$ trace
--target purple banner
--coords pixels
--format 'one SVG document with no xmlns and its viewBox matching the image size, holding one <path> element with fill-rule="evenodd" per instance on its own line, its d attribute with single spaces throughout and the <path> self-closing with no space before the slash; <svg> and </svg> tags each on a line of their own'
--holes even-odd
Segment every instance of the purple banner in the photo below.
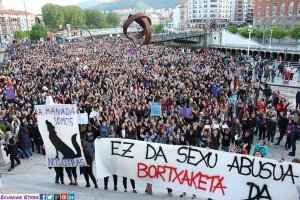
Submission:
<svg viewBox="0 0 300 200">
<path fill-rule="evenodd" d="M 189 118 L 192 116 L 192 109 L 190 108 L 186 108 L 180 107 L 178 113 L 178 114 L 180 117 Z"/>
<path fill-rule="evenodd" d="M 15 92 L 13 88 L 7 88 L 6 91 L 6 99 L 9 100 L 14 100 L 15 98 Z"/>
<path fill-rule="evenodd" d="M 130 53 L 136 53 L 137 52 L 137 48 L 129 48 L 128 51 Z"/>
</svg>

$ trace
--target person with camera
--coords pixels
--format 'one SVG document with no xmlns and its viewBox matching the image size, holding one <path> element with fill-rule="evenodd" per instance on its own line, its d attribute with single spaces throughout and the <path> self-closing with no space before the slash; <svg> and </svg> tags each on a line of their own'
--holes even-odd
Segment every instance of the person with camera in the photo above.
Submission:
<svg viewBox="0 0 300 200">
<path fill-rule="evenodd" d="M 4 150 L 10 155 L 11 166 L 8 170 L 8 171 L 12 171 L 14 168 L 15 167 L 21 164 L 21 163 L 17 156 L 17 144 L 16 139 L 9 130 L 7 133 L 6 131 L 6 139 L 3 143 L 5 146 Z M 15 159 L 17 163 L 15 165 Z"/>
</svg>

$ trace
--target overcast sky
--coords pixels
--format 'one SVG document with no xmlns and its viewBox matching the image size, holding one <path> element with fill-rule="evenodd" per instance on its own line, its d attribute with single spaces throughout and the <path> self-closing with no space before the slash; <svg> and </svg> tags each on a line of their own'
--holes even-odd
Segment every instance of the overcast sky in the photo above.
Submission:
<svg viewBox="0 0 300 200">
<path fill-rule="evenodd" d="M 36 14 L 40 14 L 41 12 L 41 8 L 44 4 L 48 3 L 52 3 L 62 5 L 72 5 L 77 4 L 81 2 L 88 1 L 86 0 L 24 0 L 26 4 L 26 7 L 27 11 Z M 24 10 L 24 7 L 23 0 L 2 0 L 6 9 L 13 9 L 20 10 Z M 100 2 L 102 1 L 105 2 L 111 0 L 96 0 Z"/>
</svg>

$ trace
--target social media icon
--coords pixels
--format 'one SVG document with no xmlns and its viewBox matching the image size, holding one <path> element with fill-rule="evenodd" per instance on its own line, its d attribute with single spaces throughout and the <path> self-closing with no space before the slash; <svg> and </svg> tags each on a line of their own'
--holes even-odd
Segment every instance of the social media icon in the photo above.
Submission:
<svg viewBox="0 0 300 200">
<path fill-rule="evenodd" d="M 60 200 L 68 200 L 68 194 L 60 194 Z"/>
<path fill-rule="evenodd" d="M 54 195 L 52 194 L 47 194 L 47 200 L 54 200 Z"/>
<path fill-rule="evenodd" d="M 75 200 L 75 195 L 73 194 L 68 194 L 68 200 Z"/>
<path fill-rule="evenodd" d="M 46 194 L 40 194 L 40 200 L 46 200 Z"/>
<path fill-rule="evenodd" d="M 54 200 L 60 200 L 60 194 L 54 194 Z"/>
</svg>

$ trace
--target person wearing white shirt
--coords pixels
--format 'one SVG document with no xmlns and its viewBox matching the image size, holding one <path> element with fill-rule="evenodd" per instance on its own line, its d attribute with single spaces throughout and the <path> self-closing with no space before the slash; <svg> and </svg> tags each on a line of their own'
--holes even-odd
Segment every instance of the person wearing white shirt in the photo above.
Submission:
<svg viewBox="0 0 300 200">
<path fill-rule="evenodd" d="M 293 80 L 293 75 L 297 72 L 297 68 L 295 67 L 294 66 L 291 70 L 291 79 L 289 80 Z"/>
</svg>

